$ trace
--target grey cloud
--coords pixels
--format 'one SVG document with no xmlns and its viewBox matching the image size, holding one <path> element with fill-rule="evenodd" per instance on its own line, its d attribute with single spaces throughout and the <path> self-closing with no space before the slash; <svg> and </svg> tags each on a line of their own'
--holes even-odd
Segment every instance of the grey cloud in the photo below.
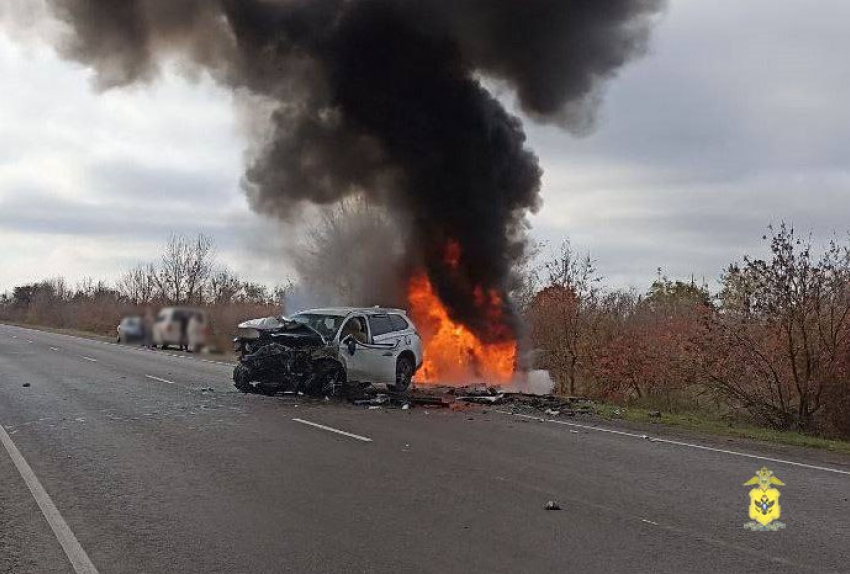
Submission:
<svg viewBox="0 0 850 574">
<path fill-rule="evenodd" d="M 616 283 L 646 286 L 660 265 L 672 275 L 717 277 L 725 265 L 746 253 L 760 253 L 765 226 L 783 220 L 792 222 L 802 231 L 812 231 L 817 244 L 850 228 L 850 145 L 850 75 L 845 58 L 850 49 L 850 4 L 842 0 L 825 0 L 815 9 L 805 0 L 752 0 L 739 3 L 673 2 L 664 20 L 656 29 L 649 57 L 624 71 L 607 96 L 597 133 L 582 139 L 565 138 L 550 128 L 530 129 L 530 139 L 547 171 L 543 206 L 534 235 L 551 241 L 570 234 L 578 246 L 591 250 L 605 273 Z"/>
<path fill-rule="evenodd" d="M 95 164 L 89 168 L 92 189 L 102 197 L 111 201 L 154 202 L 195 206 L 201 203 L 226 202 L 232 199 L 238 192 L 239 178 L 237 174 L 207 168 L 192 170 L 167 166 L 156 166 L 148 165 L 126 158 L 119 158 Z"/>
<path fill-rule="evenodd" d="M 123 205 L 119 203 L 105 203 L 69 200 L 39 189 L 19 189 L 13 191 L 7 199 L 0 200 L 0 229 L 17 231 L 22 233 L 92 237 L 106 237 L 162 241 L 171 232 L 202 232 L 216 234 L 229 234 L 229 225 L 224 221 L 204 216 L 203 211 L 196 209 L 192 211 L 185 209 L 175 210 L 163 209 L 160 204 L 152 203 L 145 209 L 135 205 Z"/>
<path fill-rule="evenodd" d="M 555 155 L 577 158 L 602 154 L 610 159 L 666 169 L 674 167 L 695 180 L 729 179 L 779 167 L 826 168 L 849 165 L 850 151 L 843 143 L 850 134 L 850 79 L 844 59 L 850 45 L 846 24 L 850 19 L 850 4 L 841 0 L 824 0 L 815 11 L 805 0 L 772 1 L 753 0 L 722 5 L 694 2 L 673 2 L 664 22 L 656 30 L 650 56 L 624 72 L 607 97 L 599 132 L 585 140 L 569 140 L 551 131 L 535 132 L 532 137 L 545 143 L 544 163 Z"/>
</svg>

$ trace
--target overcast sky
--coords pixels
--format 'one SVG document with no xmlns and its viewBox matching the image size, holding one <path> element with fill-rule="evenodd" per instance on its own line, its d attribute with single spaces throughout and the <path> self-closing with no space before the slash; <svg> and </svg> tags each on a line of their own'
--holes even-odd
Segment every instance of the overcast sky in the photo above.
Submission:
<svg viewBox="0 0 850 574">
<path fill-rule="evenodd" d="M 569 235 L 576 247 L 591 252 L 611 285 L 645 288 L 661 266 L 669 276 L 716 279 L 725 265 L 747 252 L 758 252 L 766 225 L 783 219 L 813 233 L 819 242 L 850 227 L 850 1 L 841 0 L 787 0 L 670 0 L 670 7 L 655 30 L 649 55 L 627 67 L 608 87 L 593 135 L 579 139 L 555 128 L 525 125 L 545 170 L 543 208 L 532 220 L 534 237 L 556 244 Z M 20 283 L 58 275 L 112 279 L 139 261 L 152 259 L 170 231 L 207 233 L 217 241 L 220 259 L 244 277 L 272 284 L 288 277 L 286 261 L 266 250 L 254 254 L 251 246 L 269 225 L 250 212 L 239 188 L 246 139 L 239 128 L 231 96 L 205 79 L 190 81 L 171 71 L 155 84 L 99 93 L 91 87 L 92 71 L 58 58 L 49 46 L 18 31 L 11 37 L 0 28 L 0 292 Z"/>
</svg>

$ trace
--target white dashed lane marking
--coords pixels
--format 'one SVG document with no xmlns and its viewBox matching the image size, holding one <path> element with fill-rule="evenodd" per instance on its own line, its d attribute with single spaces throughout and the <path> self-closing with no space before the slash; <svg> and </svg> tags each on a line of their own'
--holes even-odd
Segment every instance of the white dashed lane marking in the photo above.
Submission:
<svg viewBox="0 0 850 574">
<path fill-rule="evenodd" d="M 176 384 L 174 381 L 172 381 L 154 376 L 145 374 L 147 375 L 144 376 L 149 379 L 173 385 Z"/>
<path fill-rule="evenodd" d="M 293 421 L 316 428 L 352 438 L 364 442 L 372 442 L 372 439 L 345 431 L 317 423 L 297 418 L 292 418 Z"/>
</svg>

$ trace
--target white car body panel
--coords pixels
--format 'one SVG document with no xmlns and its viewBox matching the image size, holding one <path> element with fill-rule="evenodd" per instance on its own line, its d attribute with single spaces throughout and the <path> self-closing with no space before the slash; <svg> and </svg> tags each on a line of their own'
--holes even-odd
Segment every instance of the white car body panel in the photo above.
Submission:
<svg viewBox="0 0 850 574">
<path fill-rule="evenodd" d="M 352 381 L 388 384 L 395 384 L 397 361 L 402 354 L 412 355 L 415 370 L 422 365 L 422 344 L 420 336 L 413 323 L 403 310 L 397 309 L 374 307 L 375 308 L 335 308 L 306 310 L 294 315 L 331 315 L 345 318 L 331 343 L 339 349 L 339 357 L 345 366 L 348 379 Z M 365 319 L 367 343 L 357 341 L 352 355 L 342 337 L 347 322 L 356 318 Z M 382 326 L 386 329 L 388 320 L 391 330 L 375 334 L 375 328 Z M 398 318 L 403 319 L 404 325 L 400 324 Z M 390 316 L 396 316 L 393 323 Z"/>
</svg>

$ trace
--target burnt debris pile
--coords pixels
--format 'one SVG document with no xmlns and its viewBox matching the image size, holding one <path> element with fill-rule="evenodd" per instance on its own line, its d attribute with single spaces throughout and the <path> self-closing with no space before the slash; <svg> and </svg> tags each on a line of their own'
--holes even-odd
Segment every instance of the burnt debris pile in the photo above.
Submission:
<svg viewBox="0 0 850 574">
<path fill-rule="evenodd" d="M 505 390 L 495 387 L 480 384 L 462 387 L 424 386 L 415 387 L 404 393 L 384 392 L 373 387 L 366 387 L 346 397 L 352 404 L 372 408 L 410 408 L 414 407 L 427 408 L 445 408 L 457 410 L 477 407 L 497 407 L 512 414 L 525 414 L 537 416 L 564 417 L 573 417 L 579 415 L 589 415 L 594 413 L 594 404 L 590 399 L 579 397 L 563 397 L 550 394 L 535 394 Z"/>
</svg>

